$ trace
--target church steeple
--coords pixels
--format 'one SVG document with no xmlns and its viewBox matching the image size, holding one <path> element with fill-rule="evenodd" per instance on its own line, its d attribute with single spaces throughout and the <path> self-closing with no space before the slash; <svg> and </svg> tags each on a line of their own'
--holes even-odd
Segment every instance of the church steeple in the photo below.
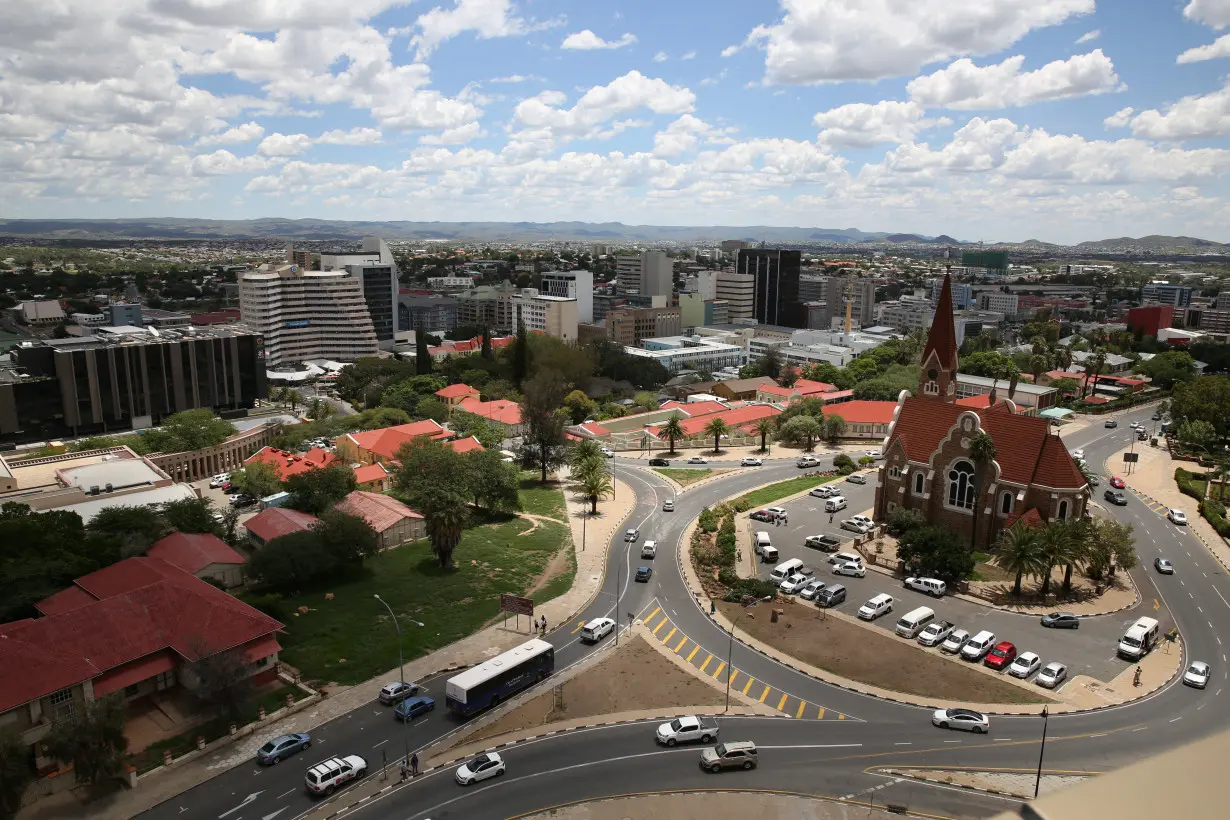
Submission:
<svg viewBox="0 0 1230 820">
<path fill-rule="evenodd" d="M 955 339 L 955 327 L 952 302 L 950 273 L 946 271 L 940 295 L 927 341 L 922 354 L 922 369 L 918 395 L 922 397 L 935 398 L 950 402 L 955 401 L 958 354 Z"/>
</svg>

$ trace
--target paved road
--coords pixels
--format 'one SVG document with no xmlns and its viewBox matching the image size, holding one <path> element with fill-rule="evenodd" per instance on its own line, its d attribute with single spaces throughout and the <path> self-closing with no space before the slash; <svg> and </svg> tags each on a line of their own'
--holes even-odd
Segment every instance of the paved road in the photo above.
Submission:
<svg viewBox="0 0 1230 820">
<path fill-rule="evenodd" d="M 651 727 L 633 726 L 573 733 L 509 749 L 510 774 L 498 781 L 463 790 L 451 782 L 451 771 L 428 777 L 364 809 L 368 816 L 396 818 L 507 817 L 569 800 L 635 791 L 720 785 L 784 789 L 834 796 L 875 794 L 877 802 L 898 801 L 944 816 L 987 816 L 1006 808 L 1001 800 L 954 790 L 895 782 L 865 770 L 890 765 L 990 766 L 1027 769 L 1036 766 L 1042 722 L 1038 717 L 995 717 L 989 737 L 959 736 L 930 727 L 928 710 L 890 703 L 838 689 L 784 667 L 736 642 L 729 666 L 715 676 L 735 673 L 772 689 L 770 703 L 787 716 L 813 719 L 724 719 L 726 738 L 746 737 L 763 746 L 763 765 L 759 770 L 706 776 L 696 768 L 695 750 L 658 750 L 650 740 Z M 1157 606 L 1168 607 L 1184 638 L 1187 657 L 1211 662 L 1215 675 L 1206 692 L 1172 683 L 1138 703 L 1092 713 L 1056 716 L 1049 720 L 1045 764 L 1048 769 L 1101 771 L 1230 726 L 1228 667 L 1220 633 L 1230 622 L 1230 584 L 1223 569 L 1194 538 L 1134 497 L 1127 507 L 1110 509 L 1110 515 L 1135 526 L 1142 565 L 1160 551 L 1177 561 L 1177 575 L 1156 580 Z M 640 561 L 617 534 L 602 589 L 580 620 L 607 615 L 626 621 L 629 612 L 663 621 L 659 639 L 672 629 L 671 648 L 714 656 L 714 666 L 727 660 L 728 639 L 687 591 L 675 560 L 681 532 L 702 507 L 750 488 L 799 474 L 792 462 L 776 462 L 704 484 L 678 495 L 676 513 L 660 512 L 660 499 L 676 496 L 659 475 L 617 460 L 615 469 L 637 491 L 638 502 L 628 521 L 660 544 L 654 577 L 647 585 L 629 582 L 629 572 Z M 251 804 L 224 817 L 295 817 L 308 802 L 301 789 L 304 766 L 328 754 L 376 751 L 399 742 L 398 727 L 386 710 L 375 705 L 348 714 L 317 730 L 325 739 L 306 756 L 256 774 L 253 766 L 240 766 L 148 813 L 152 817 L 221 817 L 253 791 L 262 792 Z M 1127 439 L 1126 422 L 1150 416 L 1147 408 L 1122 417 L 1119 430 L 1091 427 L 1067 439 L 1069 448 L 1083 447 L 1092 464 L 1099 465 Z M 575 641 L 575 623 L 562 626 L 548 637 L 557 646 L 557 668 L 566 667 L 594 650 Z M 410 727 L 410 748 L 421 747 L 457 726 L 439 709 L 429 720 Z M 1114 633 L 1124 616 L 1112 615 L 1113 628 L 1099 624 L 1083 634 Z M 1139 572 L 1148 610 L 1149 571 Z"/>
</svg>

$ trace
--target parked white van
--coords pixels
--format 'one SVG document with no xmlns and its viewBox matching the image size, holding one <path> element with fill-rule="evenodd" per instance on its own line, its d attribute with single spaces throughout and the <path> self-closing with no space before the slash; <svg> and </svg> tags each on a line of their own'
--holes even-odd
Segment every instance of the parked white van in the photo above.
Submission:
<svg viewBox="0 0 1230 820">
<path fill-rule="evenodd" d="M 763 548 L 771 546 L 771 542 L 769 534 L 765 531 L 757 531 L 754 536 L 754 543 L 756 552 L 761 553 Z"/>
<path fill-rule="evenodd" d="M 927 607 L 919 607 L 906 614 L 897 623 L 894 630 L 897 635 L 913 640 L 925 627 L 934 621 L 935 617 L 934 611 Z"/>
<path fill-rule="evenodd" d="M 1118 646 L 1118 654 L 1133 661 L 1141 658 L 1153 648 L 1159 636 L 1159 624 L 1156 619 L 1148 617 L 1141 617 L 1132 624 L 1120 640 Z"/>
<path fill-rule="evenodd" d="M 771 573 L 769 579 L 776 584 L 779 584 L 792 574 L 798 571 L 805 564 L 801 559 L 794 558 L 778 564 Z"/>
<path fill-rule="evenodd" d="M 828 513 L 833 513 L 845 509 L 847 506 L 847 501 L 844 496 L 836 496 L 826 500 L 824 510 Z"/>
<path fill-rule="evenodd" d="M 765 546 L 759 549 L 762 563 L 773 563 L 777 561 L 779 557 L 779 552 L 775 547 L 769 546 Z"/>
</svg>

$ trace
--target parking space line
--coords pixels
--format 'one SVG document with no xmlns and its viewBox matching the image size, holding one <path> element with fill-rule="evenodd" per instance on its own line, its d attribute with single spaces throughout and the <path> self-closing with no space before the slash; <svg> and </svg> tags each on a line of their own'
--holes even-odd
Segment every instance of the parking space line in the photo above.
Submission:
<svg viewBox="0 0 1230 820">
<path fill-rule="evenodd" d="M 818 712 L 817 719 L 823 719 L 825 714 L 825 707 L 819 707 Z"/>
<path fill-rule="evenodd" d="M 677 631 L 677 627 L 673 627 L 668 634 L 662 639 L 663 643 L 668 643 Z"/>
<path fill-rule="evenodd" d="M 664 617 L 663 621 L 654 629 L 652 634 L 656 635 L 664 626 L 670 622 L 669 618 Z"/>
<path fill-rule="evenodd" d="M 802 718 L 805 708 L 807 704 L 805 701 L 800 701 L 798 709 L 796 714 L 796 718 Z"/>
<path fill-rule="evenodd" d="M 696 644 L 686 659 L 687 663 L 692 663 L 693 657 L 700 651 L 700 646 Z"/>
<path fill-rule="evenodd" d="M 700 672 L 705 672 L 706 668 L 712 659 L 713 655 L 709 654 L 700 668 Z"/>
<path fill-rule="evenodd" d="M 712 676 L 714 679 L 718 678 L 721 673 L 726 666 L 726 661 L 721 661 Z"/>
<path fill-rule="evenodd" d="M 749 677 L 742 690 L 742 694 L 746 695 L 751 686 L 755 682 L 754 678 Z"/>
<path fill-rule="evenodd" d="M 584 627 L 585 621 L 581 620 L 583 621 L 579 621 L 577 627 L 571 630 L 570 634 L 574 634 Z"/>
<path fill-rule="evenodd" d="M 732 669 L 729 676 L 727 683 L 728 685 L 733 686 L 736 679 L 740 673 L 738 669 Z"/>
<path fill-rule="evenodd" d="M 683 647 L 688 642 L 688 638 L 685 634 L 676 646 L 674 651 L 677 655 Z"/>
<path fill-rule="evenodd" d="M 787 694 L 783 693 L 777 707 L 777 711 L 784 711 L 784 707 L 786 703 L 788 698 Z"/>
<path fill-rule="evenodd" d="M 759 699 L 760 704 L 764 702 L 771 690 L 771 687 L 766 684 L 764 690 L 761 695 Z"/>
<path fill-rule="evenodd" d="M 661 610 L 660 606 L 656 606 L 652 612 L 648 616 L 644 618 L 644 623 L 647 625 Z"/>
</svg>

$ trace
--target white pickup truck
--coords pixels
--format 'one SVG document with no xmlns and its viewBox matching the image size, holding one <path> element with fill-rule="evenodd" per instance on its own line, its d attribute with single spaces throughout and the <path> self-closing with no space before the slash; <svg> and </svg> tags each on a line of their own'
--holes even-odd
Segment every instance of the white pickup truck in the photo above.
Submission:
<svg viewBox="0 0 1230 820">
<path fill-rule="evenodd" d="M 715 721 L 694 716 L 682 716 L 659 726 L 656 733 L 657 742 L 672 747 L 679 743 L 695 742 L 710 743 L 718 738 L 719 728 Z"/>
</svg>

